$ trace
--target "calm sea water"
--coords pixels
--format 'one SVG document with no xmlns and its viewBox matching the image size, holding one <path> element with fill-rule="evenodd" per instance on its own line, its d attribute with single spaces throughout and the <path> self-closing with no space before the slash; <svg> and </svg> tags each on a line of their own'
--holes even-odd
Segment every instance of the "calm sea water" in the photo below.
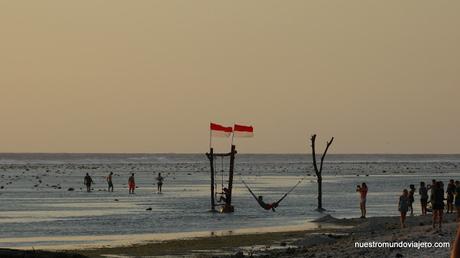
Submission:
<svg viewBox="0 0 460 258">
<path fill-rule="evenodd" d="M 150 234 L 225 230 L 260 227 L 301 225 L 322 215 L 314 211 L 316 204 L 316 184 L 310 155 L 237 155 L 233 203 L 235 207 L 235 214 L 210 214 L 210 186 L 209 165 L 205 156 L 196 154 L 0 154 L 0 206 L 0 247 L 25 247 L 84 243 L 86 237 L 121 235 Z M 412 184 L 418 185 L 420 181 L 460 179 L 460 155 L 328 155 L 323 174 L 323 203 L 328 213 L 336 217 L 359 217 L 359 197 L 355 190 L 356 185 L 365 182 L 369 185 L 368 216 L 397 215 L 397 200 L 402 190 Z M 276 212 L 266 211 L 260 208 L 241 183 L 242 177 L 259 194 L 269 201 L 276 201 L 302 177 L 306 177 L 302 184 L 283 201 Z M 224 169 L 224 184 L 226 184 L 228 160 L 216 159 L 218 174 L 218 189 L 222 183 L 221 169 Z M 164 194 L 155 194 L 154 178 L 159 171 L 165 176 Z M 84 192 L 83 177 L 88 172 L 95 180 L 94 191 L 90 193 Z M 110 171 L 114 172 L 115 193 L 106 192 L 105 177 Z M 130 173 L 135 173 L 137 186 L 135 195 L 128 195 L 127 182 Z M 81 240 L 66 240 L 60 236 L 74 236 Z M 418 210 L 418 196 L 416 196 L 416 209 Z M 67 191 L 72 187 L 76 191 Z"/>
</svg>

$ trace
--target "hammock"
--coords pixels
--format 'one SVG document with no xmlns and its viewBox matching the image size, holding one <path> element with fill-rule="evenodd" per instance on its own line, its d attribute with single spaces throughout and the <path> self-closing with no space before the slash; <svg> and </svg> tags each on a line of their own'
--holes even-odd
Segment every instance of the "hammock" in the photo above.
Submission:
<svg viewBox="0 0 460 258">
<path fill-rule="evenodd" d="M 270 210 L 275 211 L 275 207 L 276 209 L 281 201 L 282 201 L 305 179 L 305 177 L 301 179 L 288 191 L 277 201 L 273 203 L 269 204 L 270 203 L 266 203 L 259 199 L 250 188 L 242 178 L 242 183 L 243 183 L 250 193 L 258 203 L 260 206 L 266 210 Z"/>
</svg>

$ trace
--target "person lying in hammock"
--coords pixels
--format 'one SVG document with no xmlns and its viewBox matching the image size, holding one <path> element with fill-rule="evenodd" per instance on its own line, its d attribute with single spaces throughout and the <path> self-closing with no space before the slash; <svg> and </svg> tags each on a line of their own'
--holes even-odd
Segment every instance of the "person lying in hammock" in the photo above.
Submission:
<svg viewBox="0 0 460 258">
<path fill-rule="evenodd" d="M 268 204 L 270 203 L 265 203 L 263 200 L 263 196 L 258 196 L 257 201 L 261 207 L 265 209 L 266 210 L 270 210 L 270 209 L 274 212 L 275 212 L 275 208 L 277 208 L 279 203 L 279 201 L 277 202 L 272 203 Z"/>
<path fill-rule="evenodd" d="M 277 211 L 274 209 L 277 208 L 280 202 L 286 197 L 289 192 L 284 195 L 283 196 L 281 199 L 276 202 L 272 203 L 265 203 L 263 200 L 263 196 L 259 196 L 257 197 L 247 184 L 243 181 L 242 181 L 243 183 L 250 193 L 258 203 L 260 206 L 266 210 L 272 210 L 273 212 Z"/>
</svg>

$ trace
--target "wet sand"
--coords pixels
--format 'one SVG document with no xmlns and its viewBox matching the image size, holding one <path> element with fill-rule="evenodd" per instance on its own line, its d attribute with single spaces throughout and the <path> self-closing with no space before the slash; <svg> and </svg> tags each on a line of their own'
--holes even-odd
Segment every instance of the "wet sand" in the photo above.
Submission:
<svg viewBox="0 0 460 258">
<path fill-rule="evenodd" d="M 431 229 L 431 216 L 414 216 L 407 219 L 407 228 L 401 229 L 399 225 L 399 217 L 374 217 L 366 219 L 338 219 L 328 216 L 316 221 L 326 227 L 312 230 L 239 235 L 218 236 L 167 241 L 112 248 L 103 248 L 88 250 L 76 250 L 72 252 L 85 255 L 89 257 L 115 257 L 176 256 L 181 257 L 185 256 L 192 257 L 233 257 L 255 256 L 268 257 L 449 257 L 450 247 L 444 248 L 355 248 L 355 242 L 382 241 L 406 241 L 453 242 L 457 227 L 455 220 L 455 214 L 445 216 L 445 224 L 442 231 Z M 340 227 L 327 228 L 327 225 L 344 226 Z"/>
</svg>

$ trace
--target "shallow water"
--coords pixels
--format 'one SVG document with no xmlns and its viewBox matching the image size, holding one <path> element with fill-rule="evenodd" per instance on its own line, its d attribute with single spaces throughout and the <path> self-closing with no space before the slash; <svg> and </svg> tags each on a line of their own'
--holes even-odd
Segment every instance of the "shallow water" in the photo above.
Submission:
<svg viewBox="0 0 460 258">
<path fill-rule="evenodd" d="M 237 155 L 233 202 L 235 206 L 235 214 L 216 214 L 208 212 L 210 207 L 209 184 L 209 168 L 205 155 L 142 154 L 0 154 L 0 185 L 5 189 L 0 189 L 0 247 L 15 247 L 26 248 L 34 246 L 54 248 L 82 245 L 87 243 L 114 244 L 120 235 L 122 240 L 163 238 L 167 232 L 170 238 L 185 235 L 169 233 L 199 232 L 218 232 L 248 228 L 265 228 L 275 226 L 307 226 L 308 222 L 320 216 L 315 210 L 316 204 L 316 183 L 309 155 Z M 356 185 L 364 181 L 369 185 L 368 216 L 397 215 L 397 201 L 402 189 L 422 181 L 431 181 L 432 177 L 445 182 L 458 175 L 460 164 L 460 155 L 329 155 L 324 168 L 323 191 L 323 204 L 330 214 L 336 217 L 359 217 L 359 197 L 355 190 Z M 266 211 L 260 208 L 241 183 L 243 177 L 257 194 L 263 195 L 267 201 L 277 200 L 301 178 L 310 174 L 281 204 L 276 212 Z M 161 172 L 165 177 L 164 194 L 156 194 L 153 183 L 157 172 Z M 93 193 L 84 192 L 83 179 L 84 174 L 89 172 L 95 182 Z M 110 171 L 114 172 L 115 193 L 106 192 L 105 177 Z M 130 174 L 135 173 L 137 186 L 135 195 L 128 195 L 127 180 Z M 218 158 L 216 170 L 220 171 L 222 164 Z M 222 180 L 220 172 L 217 181 L 219 189 Z M 417 195 L 414 209 L 419 210 Z M 71 186 L 76 191 L 67 191 Z"/>
</svg>

